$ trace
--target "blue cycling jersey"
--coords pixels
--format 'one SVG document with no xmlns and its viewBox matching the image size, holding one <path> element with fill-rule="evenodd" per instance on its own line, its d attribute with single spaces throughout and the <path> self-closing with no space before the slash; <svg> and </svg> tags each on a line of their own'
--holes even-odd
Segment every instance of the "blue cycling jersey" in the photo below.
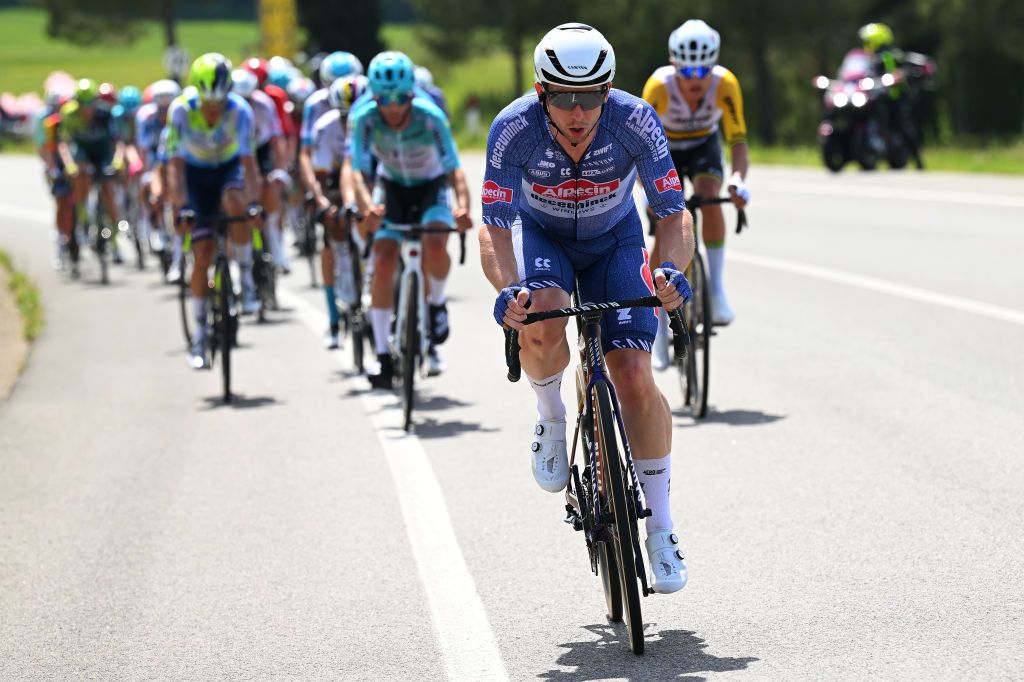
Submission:
<svg viewBox="0 0 1024 682">
<path fill-rule="evenodd" d="M 379 163 L 377 169 L 382 177 L 404 186 L 416 186 L 448 174 L 461 167 L 448 121 L 443 112 L 428 99 L 417 96 L 413 98 L 409 123 L 399 132 L 386 124 L 375 100 L 366 100 L 348 114 L 353 168 L 368 176 L 374 171 L 374 158 Z"/>
<path fill-rule="evenodd" d="M 552 136 L 544 108 L 536 94 L 528 94 L 512 102 L 495 118 L 489 133 L 486 171 L 481 195 L 483 224 L 510 229 L 519 213 L 525 213 L 547 230 L 564 239 L 587 240 L 607 233 L 632 212 L 636 211 L 632 190 L 638 176 L 658 220 L 684 210 L 681 182 L 671 160 L 663 127 L 653 108 L 641 99 L 617 89 L 612 89 L 587 152 L 578 164 L 571 160 Z"/>
</svg>

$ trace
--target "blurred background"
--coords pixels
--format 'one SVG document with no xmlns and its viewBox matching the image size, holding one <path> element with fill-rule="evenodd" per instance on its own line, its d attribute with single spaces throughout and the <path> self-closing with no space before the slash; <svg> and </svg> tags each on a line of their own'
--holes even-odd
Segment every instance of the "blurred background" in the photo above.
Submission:
<svg viewBox="0 0 1024 682">
<path fill-rule="evenodd" d="M 567 20 L 586 21 L 601 30 L 615 47 L 618 60 L 617 86 L 638 94 L 649 73 L 667 61 L 667 36 L 688 18 L 702 18 L 722 34 L 721 63 L 736 73 L 742 86 L 754 160 L 821 165 L 815 137 L 823 100 L 811 81 L 818 74 L 834 75 L 845 52 L 859 45 L 857 29 L 867 22 L 882 21 L 892 27 L 897 47 L 930 55 L 938 66 L 935 87 L 921 93 L 914 110 L 932 168 L 1024 173 L 1024 3 L 1008 0 L 848 0 L 812 4 L 795 0 L 667 3 L 644 0 L 605 0 L 601 2 L 525 0 L 505 4 L 484 0 L 211 0 L 41 0 L 26 2 L 0 1 L 0 90 L 12 96 L 41 91 L 43 79 L 55 69 L 123 84 L 143 85 L 165 75 L 175 55 L 181 61 L 215 49 L 236 60 L 257 53 L 292 52 L 299 60 L 325 50 L 346 49 L 368 62 L 382 48 L 400 49 L 433 72 L 436 83 L 446 92 L 460 145 L 482 147 L 491 116 L 532 83 L 532 48 L 547 29 Z M 482 124 L 477 131 L 466 130 L 466 104 L 478 105 Z"/>
</svg>

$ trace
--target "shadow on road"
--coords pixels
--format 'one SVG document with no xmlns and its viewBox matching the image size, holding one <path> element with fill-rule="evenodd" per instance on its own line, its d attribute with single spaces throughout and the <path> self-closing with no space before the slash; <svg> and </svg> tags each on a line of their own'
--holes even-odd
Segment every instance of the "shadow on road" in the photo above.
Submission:
<svg viewBox="0 0 1024 682">
<path fill-rule="evenodd" d="M 201 410 L 208 411 L 222 408 L 241 409 L 250 409 L 281 405 L 285 404 L 270 396 L 255 396 L 249 397 L 242 394 L 235 393 L 230 403 L 223 402 L 223 394 L 218 394 L 215 396 L 210 396 L 203 399 L 205 406 Z"/>
<path fill-rule="evenodd" d="M 442 396 L 432 396 L 418 401 L 414 404 L 417 411 L 427 411 L 449 409 L 467 407 L 473 404 Z"/>
<path fill-rule="evenodd" d="M 558 646 L 567 650 L 559 658 L 556 664 L 576 669 L 571 671 L 553 670 L 537 675 L 538 679 L 573 682 L 586 680 L 623 679 L 633 681 L 664 679 L 697 681 L 707 679 L 697 674 L 703 672 L 716 673 L 743 670 L 759 659 L 752 657 L 735 658 L 714 656 L 704 652 L 708 644 L 693 631 L 677 630 L 654 631 L 653 623 L 646 626 L 645 655 L 635 657 L 629 650 L 625 626 L 621 623 L 584 626 L 584 629 L 598 635 L 600 639 L 567 643 Z"/>
<path fill-rule="evenodd" d="M 753 426 L 772 423 L 785 419 L 786 415 L 775 415 L 756 410 L 738 410 L 718 411 L 713 408 L 709 408 L 706 417 L 700 420 L 688 420 L 677 425 L 689 428 L 705 423 L 719 423 L 734 426 Z M 673 416 L 691 418 L 689 410 L 677 409 L 672 412 Z"/>
<path fill-rule="evenodd" d="M 497 428 L 485 427 L 478 422 L 448 421 L 440 421 L 431 418 L 419 419 L 414 413 L 414 431 L 417 437 L 424 439 L 429 439 L 453 437 L 466 433 L 480 433 L 495 432 Z"/>
</svg>

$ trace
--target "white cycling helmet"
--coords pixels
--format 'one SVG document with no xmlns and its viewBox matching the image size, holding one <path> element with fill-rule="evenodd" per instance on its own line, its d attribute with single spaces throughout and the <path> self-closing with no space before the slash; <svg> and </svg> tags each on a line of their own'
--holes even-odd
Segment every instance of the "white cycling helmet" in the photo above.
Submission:
<svg viewBox="0 0 1024 682">
<path fill-rule="evenodd" d="M 600 32 L 588 25 L 580 23 L 565 23 L 551 30 L 543 37 L 535 49 L 534 56 L 535 77 L 539 83 L 574 87 L 609 85 L 615 76 L 615 57 L 613 48 Z"/>
<path fill-rule="evenodd" d="M 416 86 L 425 89 L 433 84 L 433 77 L 431 72 L 426 67 L 420 66 L 415 66 L 414 73 Z"/>
<path fill-rule="evenodd" d="M 316 91 L 316 87 L 311 78 L 303 77 L 293 78 L 289 83 L 286 91 L 290 99 L 297 104 L 302 104 Z"/>
<path fill-rule="evenodd" d="M 720 43 L 720 34 L 702 20 L 692 19 L 679 26 L 670 36 L 668 41 L 670 58 L 674 65 L 679 68 L 688 67 L 714 67 L 718 62 Z"/>
<path fill-rule="evenodd" d="M 169 79 L 163 79 L 154 82 L 150 87 L 151 100 L 156 103 L 158 107 L 165 107 L 169 106 L 171 102 L 181 94 L 182 90 L 178 83 Z"/>
<path fill-rule="evenodd" d="M 258 87 L 258 77 L 253 73 L 246 69 L 239 68 L 232 71 L 231 77 L 232 81 L 231 91 L 240 96 L 247 99 L 250 98 Z"/>
</svg>

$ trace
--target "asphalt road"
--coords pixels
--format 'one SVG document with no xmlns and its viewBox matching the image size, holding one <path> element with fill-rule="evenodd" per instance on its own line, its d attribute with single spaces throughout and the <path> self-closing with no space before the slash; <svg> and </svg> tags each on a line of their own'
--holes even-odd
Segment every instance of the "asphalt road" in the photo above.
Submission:
<svg viewBox="0 0 1024 682">
<path fill-rule="evenodd" d="M 1024 180 L 926 173 L 829 175 L 815 170 L 753 169 L 749 232 L 731 239 L 726 281 L 739 318 L 713 340 L 711 414 L 700 425 L 676 410 L 672 506 L 690 570 L 690 585 L 680 594 L 643 600 L 649 651 L 640 659 L 627 652 L 622 627 L 606 623 L 598 580 L 589 574 L 583 539 L 562 523 L 562 499 L 537 489 L 528 468 L 533 401 L 529 388 L 504 380 L 500 333 L 490 316 L 493 295 L 479 269 L 473 238 L 468 263 L 454 272 L 446 375 L 423 384 L 414 437 L 401 437 L 397 396 L 366 392 L 365 380 L 351 375 L 349 353 L 322 350 L 322 300 L 301 264 L 284 283 L 284 309 L 264 325 L 245 323 L 235 368 L 236 405 L 219 404 L 219 374 L 187 370 L 173 293 L 150 271 L 114 270 L 112 286 L 67 281 L 50 269 L 49 203 L 36 160 L 0 156 L 0 242 L 42 287 L 49 323 L 12 395 L 0 408 L 0 679 L 118 678 L 545 679 L 1007 679 L 1024 677 L 1024 271 Z M 464 155 L 472 186 L 479 187 L 483 156 Z M 674 407 L 681 403 L 676 379 L 667 373 L 658 379 Z"/>
</svg>

